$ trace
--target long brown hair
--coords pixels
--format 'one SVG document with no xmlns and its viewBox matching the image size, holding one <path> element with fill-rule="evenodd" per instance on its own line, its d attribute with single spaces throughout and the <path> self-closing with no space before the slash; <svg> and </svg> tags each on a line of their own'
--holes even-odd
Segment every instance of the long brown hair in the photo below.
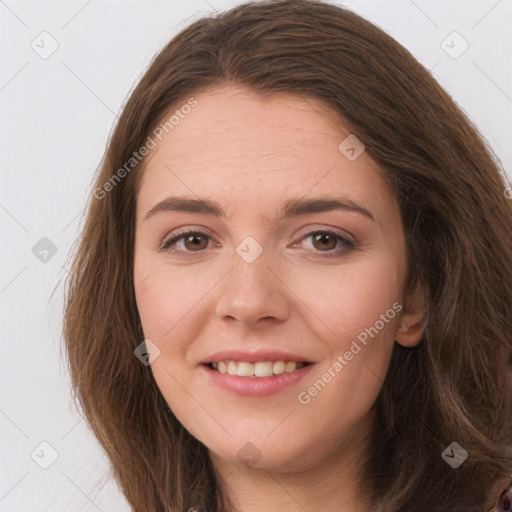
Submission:
<svg viewBox="0 0 512 512">
<path fill-rule="evenodd" d="M 401 212 L 408 250 L 407 291 L 421 284 L 427 296 L 428 318 L 422 343 L 411 349 L 395 344 L 389 370 L 377 402 L 377 426 L 367 473 L 367 490 L 373 495 L 374 512 L 480 511 L 489 509 L 498 490 L 512 474 L 512 202 L 506 198 L 503 167 L 471 121 L 408 51 L 383 31 L 346 8 L 312 0 L 274 0 L 245 4 L 190 24 L 159 52 L 127 101 L 109 141 L 90 200 L 85 224 L 76 249 L 67 286 L 64 333 L 74 391 L 89 423 L 111 461 L 115 476 L 135 512 L 205 511 L 216 512 L 231 510 L 205 447 L 185 430 L 169 409 L 149 370 L 133 354 L 143 339 L 134 293 L 133 258 L 137 188 L 144 161 L 126 166 L 164 116 L 206 88 L 230 83 L 242 85 L 259 94 L 285 92 L 319 100 L 338 116 L 363 143 L 393 189 Z M 467 451 L 469 457 L 455 470 L 440 455 L 454 441 Z"/>
</svg>

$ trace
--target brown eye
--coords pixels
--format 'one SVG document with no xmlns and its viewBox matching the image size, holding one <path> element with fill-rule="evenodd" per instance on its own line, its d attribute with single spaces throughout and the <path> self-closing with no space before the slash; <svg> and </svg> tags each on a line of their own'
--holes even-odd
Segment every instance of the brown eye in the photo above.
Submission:
<svg viewBox="0 0 512 512">
<path fill-rule="evenodd" d="M 321 250 L 331 250 L 336 248 L 337 241 L 338 239 L 338 235 L 334 236 L 333 237 L 333 233 L 323 232 L 319 232 L 314 234 L 312 239 L 313 241 L 313 245 L 316 249 Z"/>
<path fill-rule="evenodd" d="M 192 231 L 179 234 L 162 244 L 161 249 L 175 251 L 174 247 L 178 245 L 178 242 L 183 241 L 182 248 L 179 248 L 177 252 L 199 252 L 207 247 L 209 238 L 206 233 L 199 231 Z"/>
<path fill-rule="evenodd" d="M 189 235 L 184 237 L 184 247 L 188 250 L 193 250 L 197 249 L 201 250 L 207 247 L 207 243 L 208 242 L 204 243 L 207 238 L 202 235 L 197 234 L 193 235 Z"/>
<path fill-rule="evenodd" d="M 340 234 L 333 231 L 323 230 L 316 230 L 303 237 L 303 240 L 307 239 L 311 239 L 310 245 L 313 251 L 323 255 L 323 257 L 341 257 L 359 246 L 356 243 L 356 242 Z"/>
</svg>

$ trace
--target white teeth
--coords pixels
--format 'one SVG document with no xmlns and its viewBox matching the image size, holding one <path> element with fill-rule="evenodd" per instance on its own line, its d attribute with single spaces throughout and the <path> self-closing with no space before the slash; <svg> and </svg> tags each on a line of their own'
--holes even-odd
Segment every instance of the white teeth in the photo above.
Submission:
<svg viewBox="0 0 512 512">
<path fill-rule="evenodd" d="M 295 371 L 296 367 L 296 363 L 294 362 L 287 362 L 285 366 L 285 372 L 289 373 Z"/>
<path fill-rule="evenodd" d="M 227 374 L 242 377 L 269 377 L 273 375 L 279 375 L 285 373 L 290 373 L 303 367 L 305 363 L 298 363 L 291 361 L 274 361 L 276 362 L 266 361 L 252 363 L 250 362 L 226 361 L 220 361 L 217 363 L 211 363 L 211 368 L 216 370 L 223 374 Z"/>
<path fill-rule="evenodd" d="M 236 375 L 237 369 L 237 363 L 236 363 L 233 361 L 229 361 L 227 365 L 227 373 L 230 375 Z"/>
<path fill-rule="evenodd" d="M 273 369 L 272 362 L 258 362 L 253 366 L 255 367 L 254 371 L 254 375 L 257 377 L 268 377 L 272 375 L 273 375 Z"/>
<path fill-rule="evenodd" d="M 254 375 L 255 365 L 251 363 L 245 362 L 239 362 L 237 366 L 236 375 L 240 376 L 241 377 L 249 377 L 253 375 Z"/>
<path fill-rule="evenodd" d="M 277 374 L 281 374 L 284 373 L 285 369 L 285 362 L 283 361 L 277 361 L 273 363 L 273 373 L 277 375 Z"/>
</svg>

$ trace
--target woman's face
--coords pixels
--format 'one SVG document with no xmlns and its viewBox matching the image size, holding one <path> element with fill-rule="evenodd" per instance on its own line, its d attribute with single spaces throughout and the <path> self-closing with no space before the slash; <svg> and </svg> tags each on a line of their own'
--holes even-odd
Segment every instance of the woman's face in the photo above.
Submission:
<svg viewBox="0 0 512 512">
<path fill-rule="evenodd" d="M 322 460 L 363 438 L 372 429 L 373 405 L 383 383 L 397 330 L 403 317 L 403 287 L 406 267 L 404 235 L 396 201 L 367 153 L 352 138 L 341 144 L 350 135 L 322 113 L 320 104 L 284 93 L 262 100 L 244 90 L 229 86 L 194 95 L 198 105 L 186 111 L 152 150 L 140 184 L 137 205 L 134 281 L 138 310 L 153 361 L 150 367 L 158 386 L 177 419 L 218 458 L 263 468 L 304 467 Z"/>
</svg>

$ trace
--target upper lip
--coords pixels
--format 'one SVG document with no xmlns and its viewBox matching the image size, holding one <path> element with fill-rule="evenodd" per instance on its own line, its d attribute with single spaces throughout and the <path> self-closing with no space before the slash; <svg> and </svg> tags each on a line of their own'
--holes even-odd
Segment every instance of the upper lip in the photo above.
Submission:
<svg viewBox="0 0 512 512">
<path fill-rule="evenodd" d="M 309 363 L 315 363 L 311 359 L 294 353 L 273 349 L 264 349 L 260 348 L 253 350 L 237 350 L 231 349 L 218 351 L 211 354 L 200 362 L 200 364 L 207 364 L 213 362 L 227 361 L 250 362 L 279 361 L 289 361 Z"/>
</svg>

